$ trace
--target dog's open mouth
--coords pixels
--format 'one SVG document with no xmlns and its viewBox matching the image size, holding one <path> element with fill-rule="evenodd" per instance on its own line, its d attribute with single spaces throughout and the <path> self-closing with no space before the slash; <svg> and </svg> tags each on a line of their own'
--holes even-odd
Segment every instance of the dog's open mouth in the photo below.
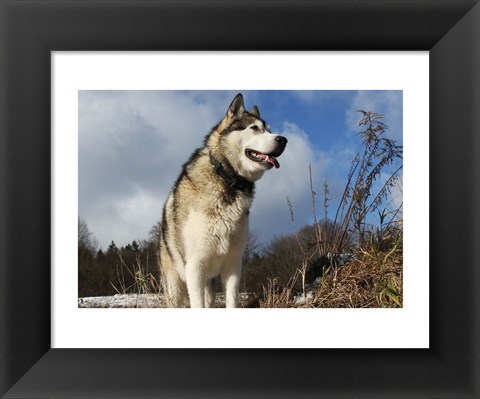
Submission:
<svg viewBox="0 0 480 399">
<path fill-rule="evenodd" d="M 270 164 L 276 168 L 280 168 L 280 165 L 276 158 L 271 154 L 264 154 L 254 150 L 248 149 L 246 150 L 245 151 L 245 155 L 251 160 L 255 162 L 266 164 Z"/>
</svg>

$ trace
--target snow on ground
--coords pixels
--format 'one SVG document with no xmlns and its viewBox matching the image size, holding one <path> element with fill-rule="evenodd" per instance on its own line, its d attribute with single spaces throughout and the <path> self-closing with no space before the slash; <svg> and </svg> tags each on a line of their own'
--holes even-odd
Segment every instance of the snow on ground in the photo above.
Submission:
<svg viewBox="0 0 480 399">
<path fill-rule="evenodd" d="M 78 298 L 78 308 L 137 308 L 144 307 L 146 308 L 163 307 L 163 299 L 160 295 L 154 294 L 118 294 L 111 296 L 92 297 Z"/>
<path fill-rule="evenodd" d="M 299 295 L 294 297 L 294 304 L 297 305 L 303 305 L 307 303 L 312 301 L 314 297 L 314 293 L 313 291 L 310 291 L 306 292 L 306 295 L 302 294 Z"/>
<path fill-rule="evenodd" d="M 112 296 L 90 297 L 78 298 L 78 308 L 152 308 L 165 307 L 165 304 L 162 295 L 158 294 L 117 294 Z M 214 307 L 225 307 L 224 295 L 220 293 L 217 293 Z M 240 306 L 247 306 L 250 302 L 249 295 L 245 293 L 240 293 Z"/>
</svg>

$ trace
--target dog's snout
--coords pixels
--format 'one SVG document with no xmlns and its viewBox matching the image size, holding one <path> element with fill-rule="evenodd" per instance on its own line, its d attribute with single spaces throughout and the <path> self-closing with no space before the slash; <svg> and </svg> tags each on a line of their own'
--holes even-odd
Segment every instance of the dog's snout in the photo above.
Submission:
<svg viewBox="0 0 480 399">
<path fill-rule="evenodd" d="M 275 140 L 281 145 L 284 146 L 286 145 L 288 141 L 285 137 L 281 136 L 277 136 L 276 138 L 275 136 Z"/>
</svg>

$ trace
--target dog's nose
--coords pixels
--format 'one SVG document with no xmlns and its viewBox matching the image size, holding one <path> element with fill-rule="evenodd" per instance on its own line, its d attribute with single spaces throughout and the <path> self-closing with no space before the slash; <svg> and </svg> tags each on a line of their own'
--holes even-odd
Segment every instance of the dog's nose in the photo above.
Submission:
<svg viewBox="0 0 480 399">
<path fill-rule="evenodd" d="M 288 141 L 285 137 L 281 136 L 277 136 L 275 139 L 280 145 L 284 146 L 286 145 Z"/>
</svg>

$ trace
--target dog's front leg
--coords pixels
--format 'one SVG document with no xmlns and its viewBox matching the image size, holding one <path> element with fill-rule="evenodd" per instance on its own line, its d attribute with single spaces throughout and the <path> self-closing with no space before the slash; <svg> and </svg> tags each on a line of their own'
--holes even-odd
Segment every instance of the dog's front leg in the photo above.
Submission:
<svg viewBox="0 0 480 399">
<path fill-rule="evenodd" d="M 240 260 L 222 273 L 222 281 L 225 291 L 225 299 L 227 308 L 233 308 L 237 307 L 238 303 L 238 298 L 239 286 L 241 274 L 241 260 Z"/>
<path fill-rule="evenodd" d="M 186 264 L 185 272 L 186 274 L 186 280 L 190 302 L 190 308 L 205 308 L 205 293 L 206 279 L 202 270 L 201 265 L 195 262 L 190 262 Z"/>
<path fill-rule="evenodd" d="M 214 306 L 215 298 L 215 288 L 214 280 L 207 280 L 207 281 L 205 289 L 205 307 L 210 308 Z"/>
</svg>

